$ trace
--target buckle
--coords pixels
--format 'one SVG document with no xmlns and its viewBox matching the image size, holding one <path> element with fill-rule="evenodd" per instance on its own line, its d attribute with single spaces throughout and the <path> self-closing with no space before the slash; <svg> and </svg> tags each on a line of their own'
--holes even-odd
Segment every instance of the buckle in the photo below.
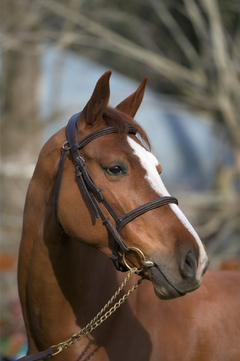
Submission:
<svg viewBox="0 0 240 361">
<path fill-rule="evenodd" d="M 150 268 L 154 266 L 154 262 L 150 260 L 147 260 L 143 252 L 139 249 L 135 247 L 128 247 L 129 250 L 128 251 L 123 253 L 123 261 L 126 267 L 131 270 L 134 267 L 132 267 L 128 264 L 126 260 L 126 256 L 125 256 L 129 251 L 133 251 L 141 255 L 143 260 L 142 261 L 142 268 L 137 269 L 136 273 L 138 274 L 146 268 Z"/>
</svg>

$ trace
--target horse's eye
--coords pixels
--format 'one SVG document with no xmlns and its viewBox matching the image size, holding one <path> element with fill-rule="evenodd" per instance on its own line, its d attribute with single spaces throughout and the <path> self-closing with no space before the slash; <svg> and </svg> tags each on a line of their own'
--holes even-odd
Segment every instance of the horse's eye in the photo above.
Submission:
<svg viewBox="0 0 240 361">
<path fill-rule="evenodd" d="M 123 170 L 121 166 L 117 165 L 115 166 L 113 166 L 107 169 L 107 172 L 111 175 L 118 175 L 123 173 Z"/>
</svg>

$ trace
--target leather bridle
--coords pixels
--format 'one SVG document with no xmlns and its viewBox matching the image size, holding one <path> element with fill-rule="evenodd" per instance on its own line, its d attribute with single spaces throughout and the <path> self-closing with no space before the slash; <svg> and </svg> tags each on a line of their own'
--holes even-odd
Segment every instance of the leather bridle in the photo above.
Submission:
<svg viewBox="0 0 240 361">
<path fill-rule="evenodd" d="M 149 211 L 162 206 L 172 203 L 179 204 L 176 198 L 169 196 L 165 196 L 146 203 L 129 212 L 122 217 L 113 209 L 91 177 L 87 169 L 85 161 L 80 154 L 80 150 L 84 148 L 89 143 L 95 139 L 104 135 L 119 132 L 115 127 L 109 126 L 103 128 L 92 132 L 80 141 L 77 138 L 77 121 L 80 114 L 79 112 L 70 118 L 66 128 L 66 134 L 67 140 L 62 147 L 62 153 L 59 165 L 55 196 L 55 213 L 58 224 L 62 227 L 58 216 L 58 204 L 61 181 L 64 165 L 69 150 L 75 162 L 76 170 L 76 179 L 93 211 L 96 218 L 101 217 L 103 223 L 111 233 L 114 239 L 114 245 L 111 258 L 117 270 L 124 272 L 128 269 L 119 263 L 119 247 L 124 254 L 132 248 L 125 243 L 120 234 L 123 227 L 132 220 Z M 116 223 L 116 228 L 114 225 L 105 215 L 98 203 L 102 203 Z M 136 134 L 137 132 L 134 126 L 128 124 L 128 134 Z"/>
<path fill-rule="evenodd" d="M 115 294 L 93 320 L 79 332 L 73 335 L 67 340 L 56 345 L 52 346 L 45 350 L 34 354 L 25 356 L 17 361 L 33 361 L 42 360 L 56 355 L 60 352 L 69 347 L 91 332 L 110 316 L 129 296 L 138 286 L 142 282 L 142 278 L 117 302 L 109 309 L 111 304 L 125 285 L 129 278 L 135 273 L 139 274 L 143 270 L 144 266 L 140 269 L 130 267 L 125 260 L 125 253 L 131 250 L 137 251 L 142 257 L 144 262 L 151 262 L 145 267 L 151 267 L 155 264 L 150 260 L 146 260 L 145 255 L 138 248 L 132 247 L 128 247 L 122 238 L 120 234 L 123 227 L 132 220 L 146 212 L 170 203 L 179 204 L 176 198 L 169 196 L 158 198 L 132 210 L 122 217 L 113 209 L 92 179 L 88 171 L 84 160 L 80 154 L 80 150 L 93 140 L 101 136 L 119 132 L 115 127 L 109 126 L 95 131 L 90 134 L 78 142 L 77 137 L 77 122 L 80 112 L 71 117 L 66 128 L 66 134 L 67 140 L 62 147 L 62 152 L 59 165 L 56 185 L 54 206 L 57 223 L 62 227 L 58 215 L 58 205 L 60 188 L 64 165 L 69 150 L 75 162 L 76 170 L 76 175 L 77 181 L 94 213 L 96 219 L 100 216 L 103 222 L 114 238 L 115 242 L 111 258 L 117 270 L 124 271 L 130 270 L 130 272 Z M 116 228 L 113 224 L 105 215 L 99 205 L 101 202 L 116 222 Z M 121 248 L 126 267 L 119 264 L 119 248 Z M 137 134 L 136 129 L 130 125 L 128 127 L 128 134 Z"/>
</svg>

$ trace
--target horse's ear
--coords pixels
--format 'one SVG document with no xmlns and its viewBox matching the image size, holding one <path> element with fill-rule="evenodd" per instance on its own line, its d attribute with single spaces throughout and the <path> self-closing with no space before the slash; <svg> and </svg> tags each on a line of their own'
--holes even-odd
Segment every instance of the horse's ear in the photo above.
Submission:
<svg viewBox="0 0 240 361">
<path fill-rule="evenodd" d="M 145 77 L 142 81 L 140 85 L 136 91 L 116 106 L 116 108 L 124 113 L 129 115 L 133 118 L 138 110 L 143 98 L 146 84 L 147 80 L 147 77 Z"/>
<path fill-rule="evenodd" d="M 98 122 L 101 118 L 103 113 L 107 106 L 109 101 L 110 93 L 109 80 L 111 75 L 111 71 L 107 71 L 101 76 L 96 85 L 92 95 L 85 108 L 84 108 L 86 123 L 89 125 L 93 125 L 93 123 Z"/>
</svg>

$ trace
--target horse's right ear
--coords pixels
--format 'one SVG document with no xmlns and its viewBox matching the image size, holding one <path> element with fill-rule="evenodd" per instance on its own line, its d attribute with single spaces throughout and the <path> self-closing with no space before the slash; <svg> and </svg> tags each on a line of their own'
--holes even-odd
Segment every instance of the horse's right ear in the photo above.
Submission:
<svg viewBox="0 0 240 361">
<path fill-rule="evenodd" d="M 141 104 L 143 98 L 147 80 L 147 77 L 145 77 L 142 81 L 140 85 L 136 91 L 127 98 L 117 105 L 116 108 L 124 113 L 130 115 L 133 119 L 137 111 Z"/>
<path fill-rule="evenodd" d="M 92 95 L 86 106 L 83 111 L 85 116 L 86 124 L 88 125 L 92 125 L 97 122 L 101 120 L 102 116 L 103 113 L 107 106 L 109 101 L 110 93 L 109 80 L 111 75 L 111 71 L 107 71 L 101 76 L 96 85 Z"/>
</svg>

